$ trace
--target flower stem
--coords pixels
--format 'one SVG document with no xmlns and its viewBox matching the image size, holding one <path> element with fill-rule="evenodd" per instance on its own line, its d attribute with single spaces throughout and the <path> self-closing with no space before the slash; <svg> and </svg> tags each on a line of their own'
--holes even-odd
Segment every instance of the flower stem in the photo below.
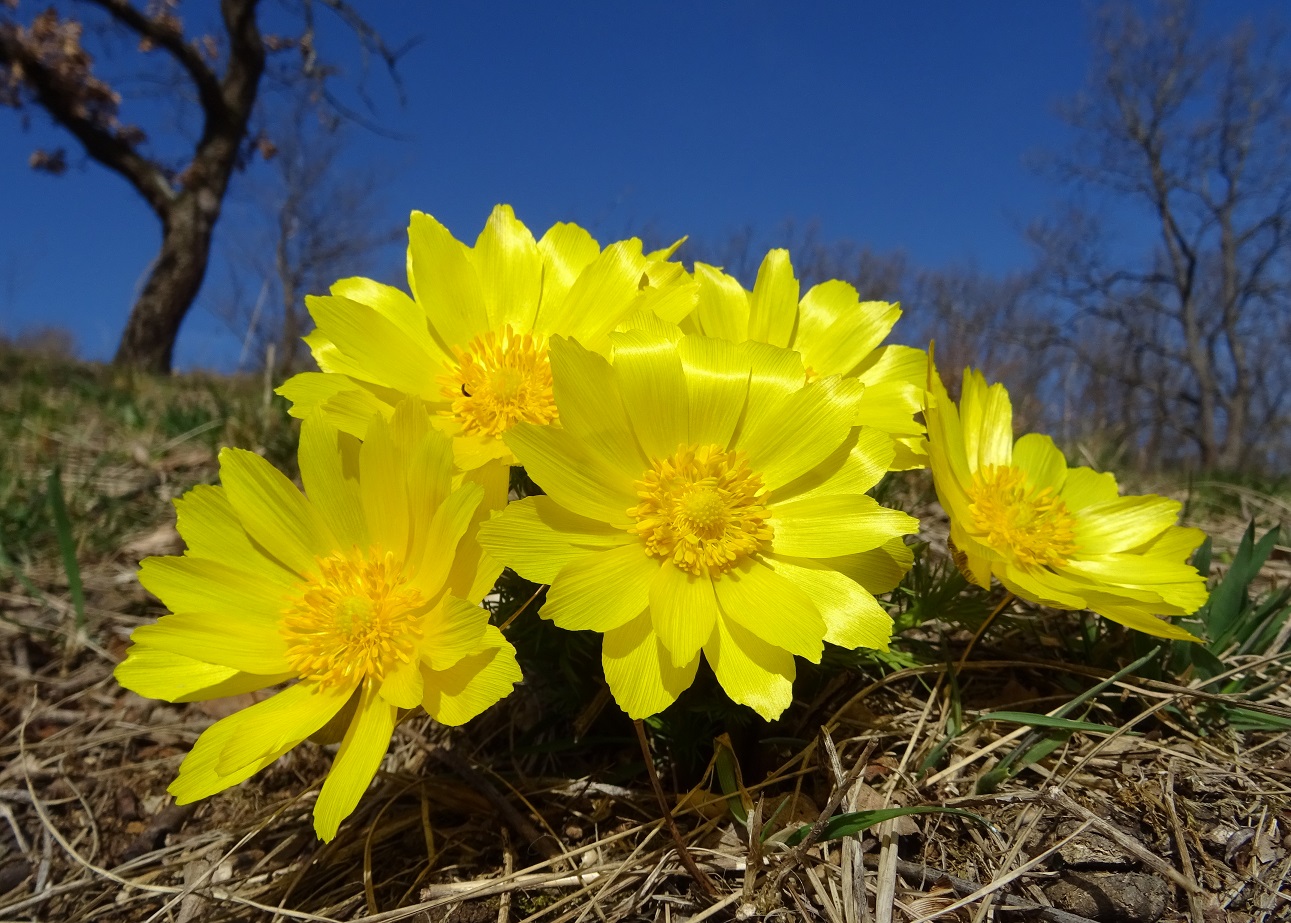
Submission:
<svg viewBox="0 0 1291 923">
<path fill-rule="evenodd" d="M 666 800 L 655 766 L 642 719 L 634 719 L 634 725 L 645 763 L 648 776 L 661 810 L 664 819 L 669 827 L 677 847 L 679 859 L 696 882 L 709 898 L 716 899 L 720 896 L 711 880 L 698 865 L 689 851 Z"/>
</svg>

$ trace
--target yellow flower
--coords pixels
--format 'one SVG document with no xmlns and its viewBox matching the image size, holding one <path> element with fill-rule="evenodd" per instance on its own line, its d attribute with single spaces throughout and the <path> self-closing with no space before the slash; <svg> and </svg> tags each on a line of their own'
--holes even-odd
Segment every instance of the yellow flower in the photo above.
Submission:
<svg viewBox="0 0 1291 923">
<path fill-rule="evenodd" d="M 481 528 L 480 540 L 491 555 L 532 581 L 552 584 L 541 614 L 565 629 L 602 631 L 604 674 L 619 705 L 634 719 L 661 712 L 692 682 L 702 651 L 727 694 L 770 720 L 791 703 L 795 654 L 819 662 L 823 640 L 849 648 L 887 648 L 893 621 L 872 594 L 893 588 L 912 562 L 901 536 L 916 531 L 917 521 L 864 495 L 886 472 L 893 453 L 891 438 L 873 428 L 853 426 L 859 383 L 831 377 L 806 385 L 799 355 L 757 343 L 736 344 L 657 325 L 614 335 L 613 364 L 571 341 L 553 338 L 551 350 L 560 427 L 516 426 L 505 437 L 528 473 L 547 493 L 517 502 Z"/>
<path fill-rule="evenodd" d="M 135 630 L 127 657 L 115 670 L 119 683 L 143 695 L 178 702 L 206 700 L 295 681 L 274 695 L 214 724 L 200 736 L 169 789 L 181 805 L 208 796 L 247 779 L 309 736 L 341 745 L 315 807 L 315 827 L 320 838 L 331 839 L 372 779 L 385 753 L 400 710 L 422 706 L 441 724 L 463 724 L 509 692 L 520 676 L 513 650 L 478 605 L 500 572 L 483 561 L 474 533 L 480 520 L 483 489 L 476 483 L 452 489 L 452 453 L 448 438 L 433 429 L 424 408 L 410 402 L 370 424 L 363 444 L 313 415 L 302 427 L 299 460 L 307 496 L 258 455 L 232 448 L 220 452 L 222 487 L 196 487 L 177 502 L 178 527 L 188 546 L 185 555 L 145 559 L 139 580 L 174 613 Z"/>
<path fill-rule="evenodd" d="M 327 295 L 305 299 L 317 327 L 306 339 L 322 372 L 298 374 L 278 389 L 294 403 L 291 414 L 302 417 L 318 407 L 340 428 L 362 438 L 368 420 L 378 413 L 388 417 L 397 403 L 409 396 L 424 401 L 441 429 L 453 436 L 457 467 L 468 471 L 495 461 L 509 466 L 515 460 L 501 437 L 519 422 L 546 426 L 556 420 L 548 355 L 548 339 L 555 334 L 573 337 L 590 349 L 608 353 L 609 335 L 626 318 L 642 310 L 675 322 L 694 308 L 695 283 L 678 263 L 666 262 L 672 250 L 644 255 L 636 238 L 601 247 L 586 231 L 574 224 L 556 224 L 538 241 L 505 204 L 496 207 L 473 248 L 462 243 L 431 216 L 414 211 L 409 226 L 408 275 L 412 295 L 362 277 L 338 281 Z"/>
<path fill-rule="evenodd" d="M 922 410 L 928 361 L 924 351 L 900 345 L 880 346 L 902 313 L 899 305 L 880 301 L 861 301 L 854 286 L 834 279 L 814 286 L 799 299 L 800 287 L 786 250 L 774 248 L 764 257 L 752 293 L 744 289 L 738 281 L 714 267 L 699 262 L 694 266 L 699 292 L 697 308 L 681 323 L 684 329 L 737 342 L 751 340 L 791 349 L 801 354 L 808 381 L 834 375 L 859 379 L 866 387 L 858 403 L 857 423 L 886 431 L 899 442 L 892 470 L 923 467 L 923 427 L 914 417 Z"/>
<path fill-rule="evenodd" d="M 927 418 L 929 462 L 939 500 L 951 519 L 951 540 L 961 569 L 975 584 L 988 589 L 993 577 L 1022 599 L 1060 609 L 1087 609 L 1138 631 L 1165 638 L 1199 641 L 1187 630 L 1155 616 L 1191 614 L 1207 600 L 1205 579 L 1185 561 L 1205 537 L 1200 530 L 1177 526 L 1180 503 L 1160 496 L 1120 496 L 1114 476 L 1084 467 L 1070 468 L 1049 436 L 1028 433 L 1014 442 L 1010 400 L 1002 384 L 988 385 L 980 372 L 966 369 L 959 408 L 952 403 L 934 367 L 930 363 Z"/>
</svg>

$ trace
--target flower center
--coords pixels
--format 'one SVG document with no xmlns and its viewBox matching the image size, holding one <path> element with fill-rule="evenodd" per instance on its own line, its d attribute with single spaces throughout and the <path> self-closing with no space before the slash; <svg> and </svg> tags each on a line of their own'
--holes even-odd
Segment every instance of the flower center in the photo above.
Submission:
<svg viewBox="0 0 1291 923">
<path fill-rule="evenodd" d="M 1063 500 L 1048 487 L 1038 490 L 1031 487 L 1024 472 L 1015 466 L 987 466 L 975 472 L 969 493 L 971 514 L 977 530 L 986 535 L 985 542 L 996 550 L 1014 555 L 1023 565 L 1064 565 L 1076 549 L 1074 530 L 1075 520 Z"/>
<path fill-rule="evenodd" d="M 674 565 L 696 575 L 721 574 L 745 555 L 752 555 L 773 536 L 765 503 L 768 493 L 760 477 L 748 468 L 743 452 L 725 451 L 715 445 L 681 446 L 671 458 L 656 459 L 635 486 L 640 503 L 626 512 L 638 522 L 627 530 L 641 537 L 649 553 L 672 561 Z"/>
<path fill-rule="evenodd" d="M 365 551 L 354 549 L 320 558 L 318 572 L 310 576 L 284 613 L 281 628 L 287 647 L 287 660 L 300 676 L 333 687 L 352 685 L 365 678 L 382 679 L 394 666 L 412 661 L 422 636 L 421 615 L 427 602 L 419 591 L 405 584 L 400 565 L 393 554 L 376 548 Z"/>
<path fill-rule="evenodd" d="M 518 336 L 508 324 L 502 331 L 491 331 L 477 337 L 464 347 L 453 347 L 457 365 L 440 378 L 443 396 L 451 401 L 451 409 L 445 412 L 459 421 L 465 433 L 499 437 L 517 423 L 523 421 L 543 425 L 553 422 L 557 415 L 552 389 L 552 376 L 545 339 L 529 333 Z"/>
</svg>

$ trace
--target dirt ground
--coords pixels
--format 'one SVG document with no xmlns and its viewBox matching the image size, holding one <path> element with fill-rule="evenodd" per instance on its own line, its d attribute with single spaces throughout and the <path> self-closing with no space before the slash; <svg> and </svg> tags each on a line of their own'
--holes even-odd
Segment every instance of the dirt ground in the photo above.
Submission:
<svg viewBox="0 0 1291 923">
<path fill-rule="evenodd" d="M 253 921 L 586 921 L 819 920 L 834 923 L 951 920 L 1145 921 L 1270 921 L 1291 919 L 1291 695 L 1285 636 L 1274 653 L 1233 654 L 1219 677 L 1116 675 L 1135 655 L 1100 640 L 1081 653 L 1087 623 L 1013 606 L 959 665 L 973 633 L 934 614 L 906 626 L 894 658 L 834 662 L 800 676 L 794 707 L 770 727 L 735 711 L 714 721 L 704 677 L 650 734 L 667 799 L 699 875 L 689 872 L 652 791 L 633 726 L 604 695 L 560 695 L 587 670 L 552 656 L 499 708 L 452 732 L 414 715 L 401 724 L 375 784 L 329 845 L 315 839 L 309 814 L 331 758 L 326 748 L 304 744 L 248 782 L 193 806 L 176 807 L 165 790 L 199 732 L 252 697 L 181 706 L 143 699 L 118 687 L 110 676 L 132 629 L 163 613 L 133 577 L 140 557 L 181 551 L 166 499 L 214 476 L 214 444 L 221 439 L 283 452 L 291 440 L 249 410 L 212 425 L 185 411 L 168 431 L 146 432 L 37 414 L 0 393 L 0 415 L 22 413 L 29 422 L 9 433 L 10 486 L 0 480 L 0 507 L 12 531 L 48 552 L 0 560 L 0 922 Z M 76 534 L 85 625 L 44 513 L 22 491 L 47 479 L 57 458 L 73 521 L 101 526 Z M 1234 548 L 1248 518 L 1291 521 L 1291 509 L 1237 493 L 1218 508 L 1198 508 L 1220 547 Z M 862 830 L 837 816 L 896 806 L 957 810 L 894 817 Z M 1291 552 L 1282 547 L 1261 579 L 1264 591 L 1287 585 Z M 1008 718 L 1006 713 L 1049 714 L 1079 701 L 1047 726 Z M 541 633 L 539 619 L 526 611 L 514 629 Z M 933 516 L 925 539 L 935 556 L 939 537 Z"/>
</svg>

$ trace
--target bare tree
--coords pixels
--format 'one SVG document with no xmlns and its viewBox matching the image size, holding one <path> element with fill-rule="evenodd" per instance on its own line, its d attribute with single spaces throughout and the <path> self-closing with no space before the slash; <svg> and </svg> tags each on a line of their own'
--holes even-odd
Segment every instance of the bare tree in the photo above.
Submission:
<svg viewBox="0 0 1291 923">
<path fill-rule="evenodd" d="M 1063 112 L 1080 139 L 1073 152 L 1055 160 L 1058 173 L 1081 197 L 1073 211 L 1034 230 L 1048 287 L 1071 309 L 1065 343 L 1084 368 L 1089 394 L 1122 396 L 1108 407 L 1135 436 L 1141 450 L 1161 459 L 1191 460 L 1204 469 L 1237 469 L 1260 461 L 1268 447 L 1283 439 L 1287 420 L 1285 393 L 1291 382 L 1291 362 L 1286 339 L 1291 300 L 1288 248 L 1291 241 L 1291 83 L 1287 43 L 1280 29 L 1245 24 L 1218 39 L 1203 36 L 1188 0 L 1160 0 L 1145 17 L 1132 4 L 1112 3 L 1096 14 L 1094 59 L 1088 86 Z M 1154 240 L 1147 255 L 1113 254 L 1112 237 L 1091 212 L 1099 204 L 1148 216 Z"/>
<path fill-rule="evenodd" d="M 274 345 L 276 372 L 284 376 L 297 370 L 302 359 L 301 338 L 310 328 L 303 296 L 323 292 L 338 278 L 365 274 L 358 268 L 384 247 L 404 237 L 404 225 L 391 223 L 383 213 L 379 178 L 375 170 L 349 168 L 341 159 L 346 148 L 348 122 L 322 117 L 306 95 L 297 94 L 276 116 L 276 149 L 268 176 L 248 185 L 244 194 L 235 195 L 251 204 L 253 227 L 228 249 L 230 285 L 216 313 L 237 333 L 244 336 L 244 354 L 264 355 L 269 344 Z"/>
<path fill-rule="evenodd" d="M 3 0 L 0 11 L 0 103 L 18 108 L 34 104 L 78 141 L 88 157 L 123 177 L 142 196 L 162 224 L 162 242 L 131 313 L 116 354 L 117 363 L 157 372 L 169 371 L 177 332 L 205 277 L 215 228 L 233 172 L 246 161 L 257 139 L 249 138 L 249 125 L 258 100 L 269 50 L 292 48 L 300 51 L 299 69 L 320 83 L 320 100 L 329 98 L 323 85 L 334 69 L 321 65 L 315 50 L 311 0 L 297 0 L 287 5 L 301 26 L 298 37 L 265 37 L 259 24 L 260 0 L 220 0 L 218 22 L 207 35 L 200 29 L 188 30 L 177 14 L 178 0 L 154 0 L 143 9 L 126 0 L 79 0 L 84 12 L 66 16 L 52 5 L 25 22 L 19 20 L 18 0 Z M 132 35 L 154 69 L 154 80 L 180 101 L 195 96 L 202 127 L 185 155 L 175 162 L 149 150 L 147 133 L 121 119 L 122 94 L 94 70 L 94 57 L 83 43 L 87 21 L 95 24 L 90 36 Z M 392 68 L 395 58 L 376 33 L 341 0 L 317 0 L 338 13 L 367 50 L 376 50 Z M 31 165 L 56 173 L 67 168 L 65 151 L 34 153 Z M 176 68 L 183 79 L 167 80 Z"/>
</svg>

